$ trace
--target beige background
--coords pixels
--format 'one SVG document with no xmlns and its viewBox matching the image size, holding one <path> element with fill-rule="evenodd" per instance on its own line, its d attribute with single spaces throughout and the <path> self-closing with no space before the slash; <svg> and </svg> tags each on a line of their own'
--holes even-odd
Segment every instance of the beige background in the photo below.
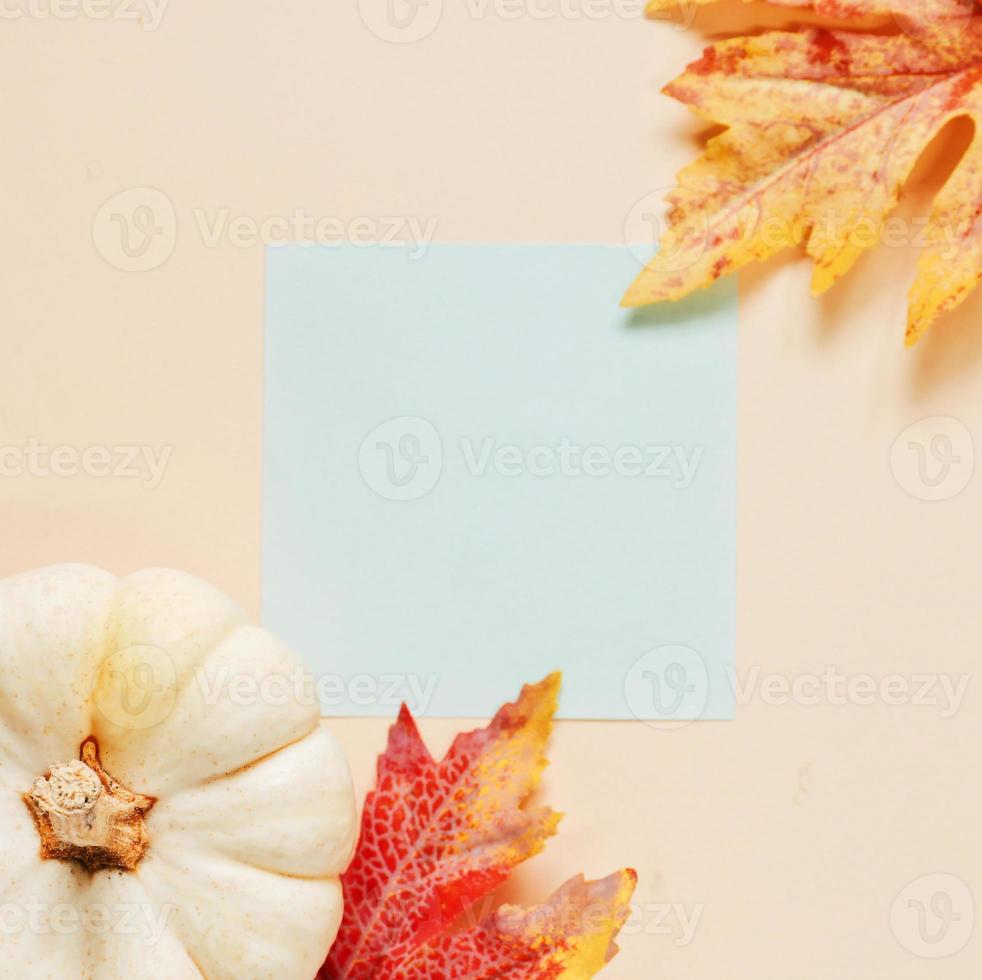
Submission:
<svg viewBox="0 0 982 980">
<path fill-rule="evenodd" d="M 620 242 L 634 203 L 669 184 L 701 127 L 656 90 L 698 52 L 707 33 L 780 18 L 731 6 L 700 11 L 690 31 L 611 13 L 591 20 L 570 0 L 559 18 L 470 16 L 461 0 L 449 0 L 435 32 L 414 44 L 386 44 L 366 29 L 355 0 L 283 4 L 172 0 L 156 31 L 122 19 L 24 17 L 0 23 L 4 109 L 2 261 L 5 340 L 0 369 L 0 444 L 173 446 L 166 477 L 152 491 L 127 478 L 20 476 L 0 481 L 3 573 L 55 561 L 86 560 L 122 573 L 151 563 L 181 566 L 220 585 L 259 614 L 263 248 L 204 243 L 194 212 L 268 217 L 301 208 L 316 217 L 434 216 L 439 240 Z M 982 707 L 974 683 L 955 718 L 923 705 L 746 704 L 733 724 L 705 723 L 666 733 L 640 724 L 561 724 L 541 797 L 568 814 L 559 837 L 520 873 L 510 896 L 536 901 L 577 870 L 596 877 L 628 863 L 639 869 L 641 912 L 608 976 L 670 980 L 866 978 L 977 978 L 982 938 L 950 958 L 931 962 L 911 954 L 912 925 L 891 931 L 890 906 L 907 882 L 932 873 L 954 873 L 982 896 L 982 781 L 976 760 L 982 737 Z M 982 432 L 982 298 L 976 298 L 911 353 L 902 348 L 904 297 L 914 256 L 895 247 L 869 257 L 823 302 L 808 299 L 808 267 L 793 256 L 746 275 L 741 286 L 738 656 L 742 678 L 754 669 L 793 678 L 836 664 L 845 674 L 971 673 L 982 636 L 982 604 L 978 603 L 982 477 L 953 499 L 930 504 L 904 491 L 890 470 L 890 446 L 905 427 L 925 416 L 951 416 Z M 120 272 L 94 247 L 92 221 L 103 202 L 129 187 L 160 188 L 176 209 L 174 255 L 151 272 Z M 385 722 L 337 721 L 361 791 L 369 786 Z M 422 725 L 435 751 L 443 751 L 457 724 L 440 721 Z M 690 943 L 682 938 L 677 908 L 701 916 Z M 914 184 L 938 182 L 927 167 Z"/>
</svg>

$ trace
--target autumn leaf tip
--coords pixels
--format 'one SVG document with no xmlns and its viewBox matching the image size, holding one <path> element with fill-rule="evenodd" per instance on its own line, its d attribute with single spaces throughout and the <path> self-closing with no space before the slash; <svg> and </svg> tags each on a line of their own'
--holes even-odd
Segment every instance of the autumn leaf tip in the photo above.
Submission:
<svg viewBox="0 0 982 980">
<path fill-rule="evenodd" d="M 646 300 L 640 292 L 636 284 L 633 284 L 624 294 L 621 299 L 620 304 L 621 308 L 626 309 L 636 309 L 647 304 L 651 300 Z"/>
<path fill-rule="evenodd" d="M 904 346 L 909 349 L 915 346 L 921 338 L 927 331 L 933 322 L 933 317 L 927 316 L 911 311 L 909 315 L 904 340 Z"/>
<path fill-rule="evenodd" d="M 613 873 L 606 878 L 593 883 L 587 882 L 585 884 L 599 889 L 603 886 L 608 886 L 610 893 L 612 906 L 616 909 L 626 910 L 626 906 L 636 888 L 638 881 L 638 875 L 635 869 L 628 867 Z"/>
<path fill-rule="evenodd" d="M 527 684 L 523 687 L 516 705 L 534 709 L 541 705 L 550 716 L 555 712 L 562 683 L 562 674 L 559 670 L 551 673 L 537 683 Z"/>
<path fill-rule="evenodd" d="M 563 677 L 562 672 L 557 670 L 546 676 L 541 683 L 546 690 L 553 691 L 557 693 L 561 690 Z"/>
<path fill-rule="evenodd" d="M 429 760 L 429 754 L 422 740 L 414 718 L 407 705 L 403 704 L 394 723 L 389 728 L 386 751 L 379 757 L 377 767 L 380 774 L 388 767 L 395 766 L 416 765 L 425 760 Z"/>
</svg>

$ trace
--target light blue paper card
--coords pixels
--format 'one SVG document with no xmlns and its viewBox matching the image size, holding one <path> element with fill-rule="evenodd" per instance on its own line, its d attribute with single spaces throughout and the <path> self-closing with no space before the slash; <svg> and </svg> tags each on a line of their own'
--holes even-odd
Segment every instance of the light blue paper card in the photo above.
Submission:
<svg viewBox="0 0 982 980">
<path fill-rule="evenodd" d="M 267 316 L 265 357 L 264 618 L 300 653 L 313 671 L 325 714 L 393 715 L 403 700 L 420 716 L 485 717 L 529 682 L 559 668 L 565 673 L 560 715 L 568 718 L 669 720 L 732 718 L 735 703 L 730 678 L 734 646 L 737 299 L 732 279 L 683 303 L 631 313 L 616 304 L 639 267 L 630 251 L 606 246 L 433 245 L 421 255 L 405 247 L 278 247 L 267 250 Z"/>
</svg>

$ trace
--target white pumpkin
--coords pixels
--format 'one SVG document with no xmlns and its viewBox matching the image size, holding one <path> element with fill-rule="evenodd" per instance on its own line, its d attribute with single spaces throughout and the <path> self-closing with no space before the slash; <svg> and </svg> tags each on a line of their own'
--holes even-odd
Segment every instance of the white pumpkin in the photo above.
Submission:
<svg viewBox="0 0 982 980">
<path fill-rule="evenodd" d="M 95 568 L 75 565 L 47 568 L 0 582 L 0 976 L 56 979 L 116 980 L 120 978 L 312 980 L 328 952 L 343 913 L 339 876 L 350 857 L 356 830 L 354 797 L 348 769 L 339 747 L 323 725 L 308 677 L 294 654 L 265 630 L 248 624 L 242 612 L 218 591 L 180 572 L 150 569 L 119 580 Z"/>
</svg>

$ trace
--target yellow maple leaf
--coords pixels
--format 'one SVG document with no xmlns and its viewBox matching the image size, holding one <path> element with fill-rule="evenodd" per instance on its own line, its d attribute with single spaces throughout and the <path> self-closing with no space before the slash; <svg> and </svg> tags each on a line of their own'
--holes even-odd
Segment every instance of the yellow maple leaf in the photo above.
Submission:
<svg viewBox="0 0 982 980">
<path fill-rule="evenodd" d="M 790 246 L 804 244 L 815 263 L 812 291 L 818 295 L 845 273 L 863 252 L 883 239 L 885 224 L 914 165 L 929 142 L 952 118 L 965 117 L 982 124 L 982 17 L 971 16 L 954 0 L 934 0 L 930 18 L 910 0 L 861 0 L 823 0 L 819 12 L 840 16 L 883 13 L 888 7 L 900 16 L 905 32 L 887 35 L 817 28 L 769 32 L 715 43 L 664 91 L 727 130 L 708 141 L 704 155 L 681 171 L 669 198 L 669 223 L 656 255 L 625 294 L 623 305 L 631 307 L 680 298 L 753 261 L 766 258 Z M 906 342 L 913 345 L 938 316 L 961 303 L 982 276 L 982 145 L 977 136 L 937 197 L 919 239 L 925 244 L 910 297 Z M 665 9 L 675 0 L 653 0 L 649 9 Z M 784 6 L 805 6 L 803 0 L 784 0 Z"/>
</svg>

